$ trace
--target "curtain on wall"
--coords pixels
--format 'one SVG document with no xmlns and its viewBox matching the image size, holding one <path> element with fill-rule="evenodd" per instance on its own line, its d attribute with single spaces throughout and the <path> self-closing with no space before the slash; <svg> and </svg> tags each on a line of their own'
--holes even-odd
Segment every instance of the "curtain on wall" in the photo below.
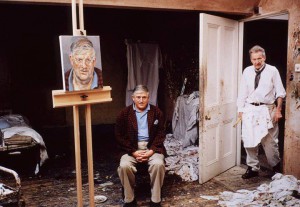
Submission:
<svg viewBox="0 0 300 207">
<path fill-rule="evenodd" d="M 136 85 L 142 84 L 147 86 L 149 90 L 150 100 L 149 99 L 150 104 L 157 105 L 157 92 L 159 81 L 159 69 L 162 65 L 162 61 L 160 49 L 158 43 L 144 43 L 136 42 L 138 43 L 133 43 L 126 41 L 127 49 L 128 79 L 126 93 L 126 106 L 132 104 L 132 100 L 131 96 L 133 90 Z"/>
</svg>

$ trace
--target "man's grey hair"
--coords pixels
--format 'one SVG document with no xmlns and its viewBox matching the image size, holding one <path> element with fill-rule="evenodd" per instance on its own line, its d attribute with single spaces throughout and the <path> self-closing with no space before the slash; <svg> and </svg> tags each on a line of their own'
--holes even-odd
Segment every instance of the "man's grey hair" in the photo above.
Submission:
<svg viewBox="0 0 300 207">
<path fill-rule="evenodd" d="M 143 85 L 137 85 L 134 89 L 132 95 L 135 95 L 136 92 L 145 92 L 149 94 L 149 90 L 148 90 L 147 86 Z"/>
<path fill-rule="evenodd" d="M 262 52 L 262 54 L 265 58 L 266 56 L 265 49 L 258 45 L 256 45 L 252 47 L 249 51 L 250 58 L 252 53 Z"/>
<path fill-rule="evenodd" d="M 76 38 L 74 42 L 72 43 L 70 47 L 71 55 L 74 55 L 78 53 L 79 52 L 87 50 L 91 50 L 93 51 L 92 58 L 95 58 L 95 52 L 96 54 L 94 47 L 93 48 L 93 43 L 86 37 L 79 37 L 81 38 Z"/>
</svg>

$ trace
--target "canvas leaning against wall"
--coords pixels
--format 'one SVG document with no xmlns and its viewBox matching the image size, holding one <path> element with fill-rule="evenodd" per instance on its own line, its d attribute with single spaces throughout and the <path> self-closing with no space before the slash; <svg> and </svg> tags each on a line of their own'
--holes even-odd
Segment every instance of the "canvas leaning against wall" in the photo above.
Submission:
<svg viewBox="0 0 300 207">
<path fill-rule="evenodd" d="M 61 61 L 62 67 L 63 87 L 65 91 L 72 91 L 89 90 L 99 88 L 103 88 L 102 67 L 101 59 L 100 42 L 100 36 L 59 36 L 60 43 Z"/>
</svg>

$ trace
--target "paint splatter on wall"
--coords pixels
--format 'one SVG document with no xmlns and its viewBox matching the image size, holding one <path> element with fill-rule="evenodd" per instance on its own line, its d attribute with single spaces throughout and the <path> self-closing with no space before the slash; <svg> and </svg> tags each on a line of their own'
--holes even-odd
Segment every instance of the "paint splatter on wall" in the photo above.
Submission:
<svg viewBox="0 0 300 207">
<path fill-rule="evenodd" d="M 296 59 L 297 59 L 300 54 L 300 26 L 296 27 L 294 32 L 293 33 L 294 45 L 293 58 Z"/>
</svg>

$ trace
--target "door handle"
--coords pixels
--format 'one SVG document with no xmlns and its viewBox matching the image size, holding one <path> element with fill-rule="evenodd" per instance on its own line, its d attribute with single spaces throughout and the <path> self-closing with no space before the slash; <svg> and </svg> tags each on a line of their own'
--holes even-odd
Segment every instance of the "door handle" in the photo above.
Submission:
<svg viewBox="0 0 300 207">
<path fill-rule="evenodd" d="M 205 115 L 205 120 L 211 120 L 211 119 L 210 115 Z"/>
</svg>

